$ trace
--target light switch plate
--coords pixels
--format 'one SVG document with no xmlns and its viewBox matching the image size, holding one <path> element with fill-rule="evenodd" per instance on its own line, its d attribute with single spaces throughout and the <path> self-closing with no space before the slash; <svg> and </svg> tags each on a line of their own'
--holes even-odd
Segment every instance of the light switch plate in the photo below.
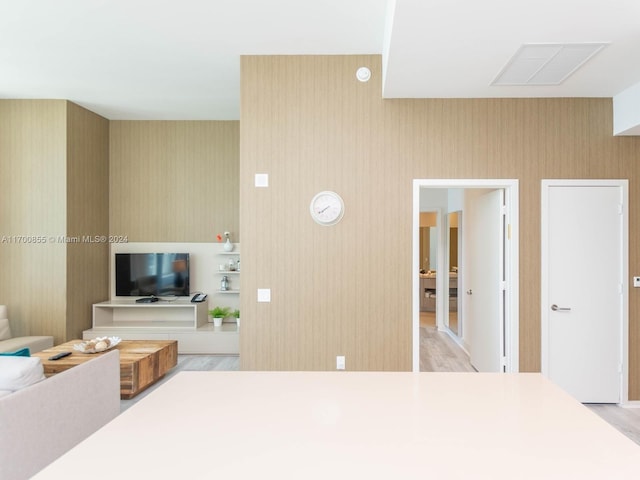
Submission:
<svg viewBox="0 0 640 480">
<path fill-rule="evenodd" d="M 258 289 L 257 292 L 257 301 L 260 302 L 270 302 L 271 300 L 271 293 L 270 289 Z"/>
<path fill-rule="evenodd" d="M 345 356 L 337 356 L 336 359 L 336 369 L 339 370 L 345 370 Z"/>
<path fill-rule="evenodd" d="M 634 277 L 633 278 L 633 287 L 637 288 L 640 287 L 640 277 L 636 276 Z"/>
<path fill-rule="evenodd" d="M 269 175 L 267 174 L 255 174 L 255 187 L 268 187 L 269 183 Z"/>
</svg>

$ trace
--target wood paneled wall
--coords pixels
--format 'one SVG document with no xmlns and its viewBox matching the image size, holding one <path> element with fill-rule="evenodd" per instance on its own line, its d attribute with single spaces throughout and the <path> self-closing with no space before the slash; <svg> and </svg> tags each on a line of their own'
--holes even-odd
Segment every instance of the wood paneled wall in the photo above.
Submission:
<svg viewBox="0 0 640 480">
<path fill-rule="evenodd" d="M 8 304 L 12 329 L 16 335 L 53 334 L 57 343 L 81 336 L 82 331 L 91 326 L 91 304 L 108 298 L 109 232 L 128 236 L 128 241 L 214 241 L 216 233 L 229 230 L 239 242 L 238 212 L 239 122 L 111 122 L 70 102 L 59 100 L 0 100 L 0 236 L 0 266 L 0 303 Z M 37 244 L 11 241 L 15 238 L 43 237 L 45 241 Z M 85 238 L 107 236 L 107 241 L 90 242 Z M 113 221 L 110 229 L 109 217 L 110 207 Z M 110 142 L 115 153 L 110 155 Z"/>
<path fill-rule="evenodd" d="M 69 236 L 80 241 L 67 243 L 67 275 L 66 279 L 67 291 L 66 339 L 82 338 L 82 331 L 92 327 L 92 304 L 109 298 L 109 210 L 109 122 L 104 118 L 68 101 L 67 108 L 67 231 Z"/>
<path fill-rule="evenodd" d="M 514 178 L 520 181 L 520 370 L 540 371 L 540 180 L 544 178 L 628 178 L 630 182 L 630 272 L 640 272 L 640 258 L 635 248 L 640 232 L 635 200 L 640 192 L 640 138 L 612 137 L 612 99 L 381 99 L 381 60 L 379 56 L 249 56 L 241 58 L 241 110 L 240 225 L 243 236 L 242 315 L 241 360 L 243 369 L 335 370 L 335 355 L 346 355 L 347 370 L 407 370 L 411 369 L 412 185 L 413 178 Z M 323 189 L 337 190 L 347 203 L 343 222 L 333 227 L 320 227 L 312 222 L 307 210 L 312 195 Z M 630 398 L 640 399 L 640 291 L 630 290 Z M 359 66 L 367 66 L 374 72 L 370 83 L 358 83 L 354 73 Z M 253 188 L 254 173 L 270 173 L 270 188 Z M 255 288 L 272 288 L 272 303 L 256 303 Z M 598 267 L 598 257 L 594 254 L 594 273 Z"/>
<path fill-rule="evenodd" d="M 63 339 L 65 331 L 64 319 L 66 295 L 66 259 L 65 244 L 54 241 L 58 235 L 64 235 L 66 218 L 66 138 L 66 101 L 42 101 L 0 100 L 0 107 L 0 267 L 0 303 L 7 304 L 13 335 L 48 334 Z"/>
<path fill-rule="evenodd" d="M 90 309 L 91 302 L 108 296 L 105 246 L 67 242 L 67 238 L 107 231 L 108 145 L 108 121 L 65 100 L 0 100 L 0 238 L 0 302 L 8 305 L 11 327 L 14 335 L 53 335 L 56 344 L 76 337 L 91 324 Z"/>
<path fill-rule="evenodd" d="M 402 157 L 391 156 L 381 128 L 386 116 L 379 80 L 360 84 L 355 77 L 355 67 L 369 64 L 379 79 L 379 61 L 374 57 L 317 57 L 244 57 L 241 61 L 241 130 L 240 217 L 243 242 L 241 311 L 243 319 L 240 352 L 242 369 L 293 370 L 335 370 L 336 355 L 345 355 L 347 370 L 409 370 L 411 365 L 411 246 L 411 176 Z M 320 190 L 336 190 L 346 202 L 343 221 L 332 227 L 318 226 L 309 216 L 309 201 Z M 253 188 L 254 173 L 269 173 L 269 188 Z M 271 288 L 271 303 L 256 303 L 256 288 Z"/>
<path fill-rule="evenodd" d="M 142 242 L 213 242 L 217 233 L 230 231 L 234 242 L 240 242 L 238 219 L 239 205 L 238 179 L 239 171 L 239 121 L 111 121 L 110 130 L 110 234 L 127 236 L 129 241 Z"/>
</svg>

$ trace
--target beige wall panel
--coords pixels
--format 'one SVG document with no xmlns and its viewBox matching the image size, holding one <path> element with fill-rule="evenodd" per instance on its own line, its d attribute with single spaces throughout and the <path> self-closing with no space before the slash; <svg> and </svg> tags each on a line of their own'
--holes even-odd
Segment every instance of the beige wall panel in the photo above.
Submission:
<svg viewBox="0 0 640 480">
<path fill-rule="evenodd" d="M 410 183 L 402 182 L 402 176 L 380 174 L 391 164 L 401 172 L 403 160 L 384 156 L 382 136 L 373 135 L 383 123 L 383 103 L 376 83 L 363 84 L 356 80 L 353 59 L 344 57 L 297 58 L 301 68 L 293 68 L 290 57 L 244 59 L 242 64 L 241 197 L 241 230 L 250 247 L 246 249 L 243 239 L 242 312 L 250 320 L 241 337 L 241 357 L 243 368 L 334 370 L 336 355 L 346 355 L 349 370 L 407 370 L 410 365 L 410 324 L 404 317 L 408 311 L 397 302 L 411 303 L 409 264 L 403 261 L 401 252 L 410 245 L 410 236 L 396 231 L 397 210 L 411 195 Z M 346 208 L 342 222 L 332 228 L 314 224 L 309 214 L 309 201 L 320 190 L 335 190 L 344 198 Z M 272 303 L 260 305 L 254 301 L 257 287 L 272 288 Z M 270 187 L 266 189 L 252 187 L 254 173 L 270 173 Z M 373 64 L 374 74 L 379 77 L 379 65 Z M 390 259 L 394 268 L 385 268 Z"/>
<path fill-rule="evenodd" d="M 66 262 L 65 243 L 56 241 L 59 235 L 65 235 L 66 217 L 66 102 L 55 100 L 0 100 L 0 266 L 0 304 L 8 304 L 11 327 L 14 335 L 54 335 L 57 340 L 62 340 L 65 334 Z"/>
<path fill-rule="evenodd" d="M 241 61 L 241 114 L 240 219 L 243 238 L 242 315 L 241 358 L 244 369 L 335 369 L 335 354 L 347 355 L 347 370 L 408 370 L 411 366 L 411 257 L 412 179 L 417 178 L 517 178 L 520 184 L 520 367 L 523 372 L 540 370 L 540 180 L 544 178 L 629 178 L 631 201 L 639 195 L 640 139 L 612 137 L 611 99 L 463 99 L 381 100 L 380 56 L 266 57 L 243 57 Z M 342 223 L 331 228 L 315 226 L 308 215 L 308 204 L 314 193 L 325 188 L 339 191 L 347 205 Z M 640 399 L 640 328 L 638 319 L 640 292 L 632 289 L 630 296 L 630 397 Z M 639 222 L 632 202 L 630 213 L 630 272 L 640 271 L 640 257 L 633 247 L 639 239 Z M 364 64 L 373 70 L 372 80 L 364 85 L 355 80 L 355 70 Z M 253 188 L 253 173 L 270 173 L 270 188 Z M 272 288 L 272 303 L 257 304 L 255 294 L 255 288 Z"/>
<path fill-rule="evenodd" d="M 224 231 L 232 232 L 232 241 L 239 242 L 238 212 L 239 208 L 238 180 L 239 162 L 239 121 L 111 121 L 110 126 L 110 234 L 126 235 L 131 242 L 202 242 L 215 241 L 215 235 Z"/>
<path fill-rule="evenodd" d="M 109 276 L 108 264 L 109 254 L 109 154 L 109 122 L 104 118 L 74 104 L 69 101 L 67 120 L 68 124 L 67 135 L 67 231 L 69 236 L 79 241 L 67 243 L 67 310 L 66 341 L 82 337 L 82 331 L 92 327 L 92 304 L 106 300 L 109 296 L 108 284 Z"/>
</svg>

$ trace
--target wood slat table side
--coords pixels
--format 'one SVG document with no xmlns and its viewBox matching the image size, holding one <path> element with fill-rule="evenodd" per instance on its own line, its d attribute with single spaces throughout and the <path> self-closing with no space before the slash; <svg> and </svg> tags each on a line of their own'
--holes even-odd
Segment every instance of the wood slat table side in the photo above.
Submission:
<svg viewBox="0 0 640 480">
<path fill-rule="evenodd" d="M 177 365 L 177 340 L 123 340 L 114 348 L 120 351 L 121 398 L 128 399 L 136 395 L 160 379 L 172 368 Z M 44 370 L 45 376 L 51 376 L 90 360 L 103 353 L 87 354 L 74 350 L 73 346 L 84 341 L 79 339 L 70 341 L 36 353 L 32 355 L 41 358 Z M 71 350 L 71 355 L 55 361 L 48 360 L 52 355 Z"/>
</svg>

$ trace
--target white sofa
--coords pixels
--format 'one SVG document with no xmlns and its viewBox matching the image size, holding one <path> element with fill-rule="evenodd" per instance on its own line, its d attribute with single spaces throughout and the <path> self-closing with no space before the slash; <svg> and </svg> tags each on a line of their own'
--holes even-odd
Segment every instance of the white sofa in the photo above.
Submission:
<svg viewBox="0 0 640 480">
<path fill-rule="evenodd" d="M 120 411 L 120 380 L 119 351 L 114 350 L 65 371 L 31 385 L 0 396 L 0 479 L 20 480 L 29 478 L 118 415 Z M 39 365 L 41 376 L 42 364 L 33 357 L 0 357 L 0 371 L 4 360 L 19 358 Z M 32 373 L 21 372 L 18 376 L 25 378 Z M 5 361 L 4 380 L 9 363 Z M 69 472 L 72 478 L 79 472 Z"/>
<path fill-rule="evenodd" d="M 7 309 L 5 305 L 0 305 L 0 353 L 17 351 L 23 348 L 29 348 L 31 353 L 38 352 L 53 346 L 53 336 L 34 336 L 12 337 L 8 319 Z"/>
</svg>

